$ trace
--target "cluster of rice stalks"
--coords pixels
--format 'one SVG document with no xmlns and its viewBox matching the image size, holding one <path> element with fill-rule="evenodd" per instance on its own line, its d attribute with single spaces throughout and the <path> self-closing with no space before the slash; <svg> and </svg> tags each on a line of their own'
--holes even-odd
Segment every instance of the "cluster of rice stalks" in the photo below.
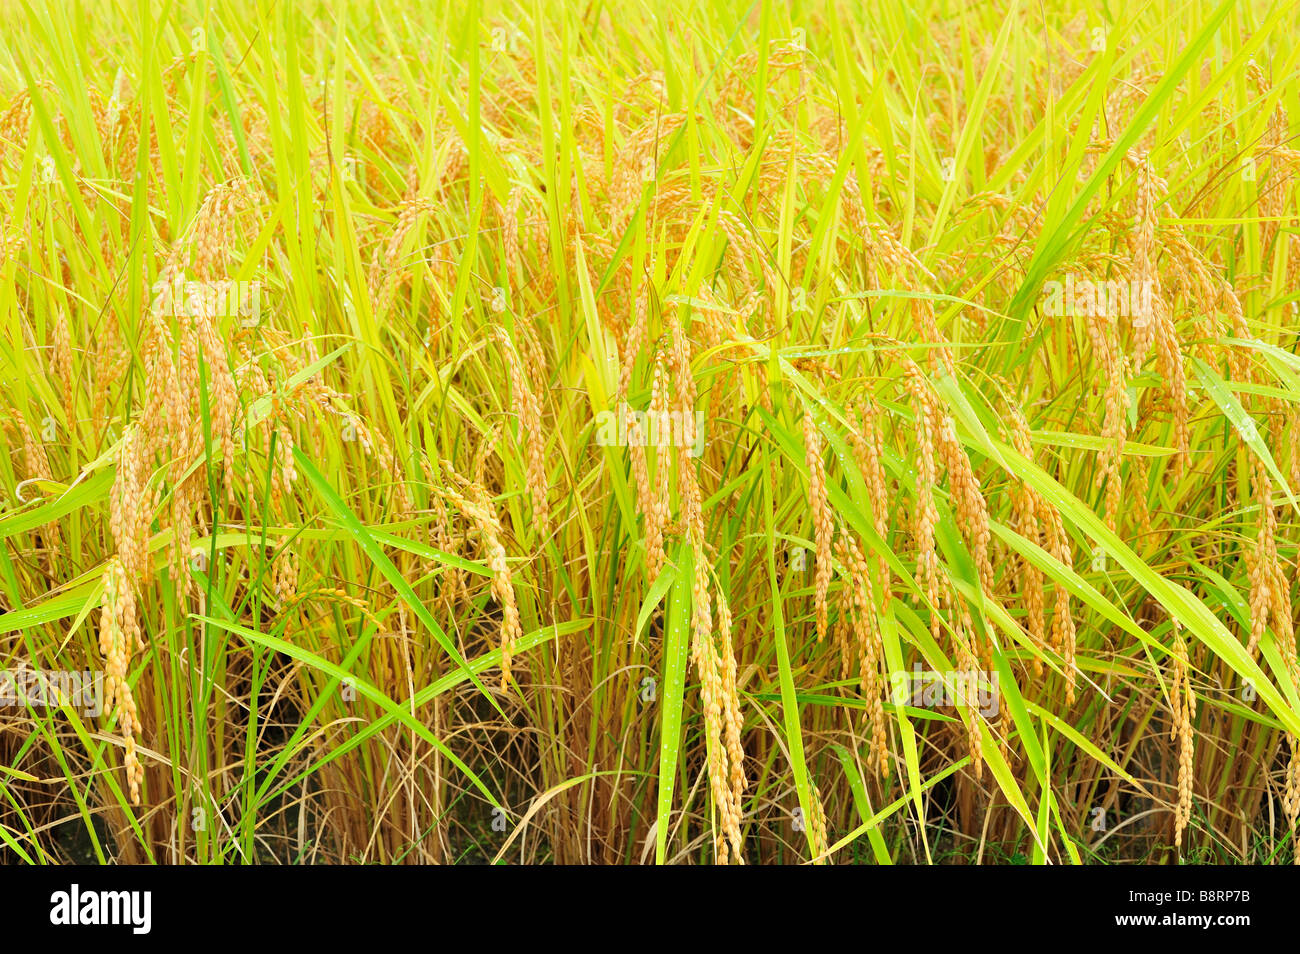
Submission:
<svg viewBox="0 0 1300 954">
<path fill-rule="evenodd" d="M 18 861 L 447 861 L 489 859 L 618 862 L 1292 860 L 1300 802 L 1296 563 L 1300 520 L 1300 237 L 1296 9 L 1230 2 L 1149 6 L 1118 22 L 1043 8 L 807 7 L 491 6 L 471 13 L 183 4 L 167 13 L 27 8 L 0 49 L 0 425 L 0 665 L 13 692 L 0 705 L 0 852 Z M 80 695 L 51 690 L 85 673 Z"/>
</svg>

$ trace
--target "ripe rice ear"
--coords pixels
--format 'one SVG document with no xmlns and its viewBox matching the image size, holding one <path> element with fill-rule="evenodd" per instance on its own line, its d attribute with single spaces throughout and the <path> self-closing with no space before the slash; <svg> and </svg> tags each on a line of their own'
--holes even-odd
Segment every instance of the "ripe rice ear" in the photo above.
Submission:
<svg viewBox="0 0 1300 954">
<path fill-rule="evenodd" d="M 808 500 L 813 522 L 816 548 L 815 573 L 815 595 L 814 599 L 817 637 L 820 642 L 825 638 L 828 622 L 827 596 L 832 575 L 831 552 L 833 533 L 832 517 L 827 498 L 825 466 L 822 457 L 820 435 L 811 411 L 804 415 L 804 441 L 806 460 L 809 471 Z"/>
</svg>

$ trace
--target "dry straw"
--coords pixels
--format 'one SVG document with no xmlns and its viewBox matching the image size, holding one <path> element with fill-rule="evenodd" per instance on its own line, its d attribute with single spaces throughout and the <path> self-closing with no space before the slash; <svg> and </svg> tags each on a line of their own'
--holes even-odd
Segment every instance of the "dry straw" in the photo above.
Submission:
<svg viewBox="0 0 1300 954">
<path fill-rule="evenodd" d="M 1183 637 L 1180 624 L 1175 620 L 1171 620 L 1174 637 L 1173 653 L 1174 667 L 1170 697 L 1173 716 L 1172 740 L 1178 744 L 1178 775 L 1177 782 L 1178 796 L 1175 817 L 1175 849 L 1181 849 L 1184 831 L 1190 819 L 1192 798 L 1194 730 L 1193 721 L 1195 706 L 1195 696 L 1191 686 L 1187 645 Z"/>
</svg>

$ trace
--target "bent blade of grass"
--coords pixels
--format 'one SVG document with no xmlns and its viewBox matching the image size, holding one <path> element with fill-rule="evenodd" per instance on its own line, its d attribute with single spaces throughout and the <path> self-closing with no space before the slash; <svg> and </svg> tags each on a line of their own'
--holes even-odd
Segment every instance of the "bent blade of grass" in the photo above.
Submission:
<svg viewBox="0 0 1300 954">
<path fill-rule="evenodd" d="M 841 762 L 853 796 L 855 807 L 864 824 L 871 822 L 873 815 L 868 794 L 858 765 L 847 748 L 837 743 L 832 743 L 831 747 Z M 878 864 L 885 865 L 892 865 L 893 861 L 884 842 L 878 823 L 871 825 L 866 832 L 871 848 Z"/>
<path fill-rule="evenodd" d="M 34 865 L 35 863 L 31 857 L 22 847 L 13 836 L 5 825 L 0 825 L 0 839 L 24 861 L 27 865 Z"/>
<path fill-rule="evenodd" d="M 838 841 L 827 847 L 826 851 L 817 860 L 827 859 L 851 843 L 863 834 L 878 826 L 905 805 L 911 797 L 910 793 L 897 799 L 873 815 Z M 970 756 L 965 756 L 919 785 L 919 792 L 923 793 L 970 764 Z"/>
<path fill-rule="evenodd" d="M 93 583 L 74 592 L 55 597 L 29 608 L 11 611 L 0 615 L 0 633 L 13 632 L 43 625 L 52 621 L 80 614 L 81 618 L 98 604 L 101 591 L 99 586 Z"/>
<path fill-rule="evenodd" d="M 506 852 L 544 805 L 556 796 L 576 786 L 595 778 L 613 775 L 634 775 L 647 774 L 624 769 L 614 770 L 593 771 L 561 782 L 535 798 L 529 808 L 493 859 L 492 865 L 500 864 Z"/>
<path fill-rule="evenodd" d="M 1092 758 L 1127 782 L 1136 786 L 1146 795 L 1151 796 L 1144 785 L 1110 757 L 1105 754 L 1101 749 L 1059 715 L 1033 702 L 1026 700 L 1027 709 L 1044 723 L 1067 738 Z"/>
<path fill-rule="evenodd" d="M 56 498 L 0 521 L 0 542 L 10 537 L 56 521 L 66 515 L 106 499 L 115 477 L 115 468 L 107 468 L 98 472 L 83 483 L 75 483 Z"/>
<path fill-rule="evenodd" d="M 1278 485 L 1284 489 L 1296 513 L 1300 516 L 1300 505 L 1260 434 L 1254 418 L 1247 413 L 1226 383 L 1199 357 L 1191 356 L 1191 365 L 1205 389 L 1243 440 L 1266 467 Z"/>
<path fill-rule="evenodd" d="M 1152 568 L 1113 532 L 1090 508 L 1034 463 L 1022 457 L 1011 447 L 999 444 L 999 449 L 1011 465 L 1014 474 L 1024 480 L 1057 507 L 1062 516 L 1099 546 L 1109 558 L 1113 559 L 1175 618 L 1242 677 L 1253 682 L 1262 698 L 1290 731 L 1300 733 L 1300 714 L 1292 708 L 1241 644 L 1199 598 L 1184 586 L 1166 578 Z"/>
<path fill-rule="evenodd" d="M 383 709 L 390 717 L 399 721 L 435 748 L 464 774 L 495 807 L 502 807 L 491 791 L 465 763 L 448 748 L 421 722 L 412 716 L 406 707 L 394 701 L 381 691 L 359 676 L 292 642 L 230 622 L 193 613 L 192 618 L 199 622 L 220 628 L 303 663 L 341 682 L 347 679 L 358 693 Z"/>
<path fill-rule="evenodd" d="M 376 540 L 351 509 L 347 506 L 299 447 L 294 446 L 293 453 L 299 471 L 305 474 L 337 518 L 398 594 L 430 631 L 449 656 L 504 719 L 506 715 L 495 698 L 469 668 L 466 662 L 396 567 L 382 550 Z"/>
<path fill-rule="evenodd" d="M 674 583 L 677 576 L 676 571 L 665 568 L 650 586 L 644 599 L 636 621 L 634 632 L 634 645 L 639 644 L 640 638 L 655 610 Z"/>
<path fill-rule="evenodd" d="M 277 798 L 328 764 L 358 747 L 374 735 L 387 729 L 398 717 L 389 713 L 369 723 L 297 774 L 288 777 L 273 789 L 269 788 L 269 783 L 297 753 L 307 748 L 311 741 L 306 732 L 306 727 L 324 705 L 323 695 L 301 721 L 293 736 L 285 745 L 266 773 L 268 779 L 258 797 L 261 803 Z M 570 621 L 541 628 L 523 636 L 516 643 L 515 652 L 526 651 L 556 639 L 588 629 L 595 620 L 588 618 Z M 459 670 L 447 674 L 416 692 L 409 703 L 410 710 L 416 710 L 464 683 L 467 677 Z M 469 668 L 478 675 L 500 666 L 501 652 L 499 647 L 473 659 Z"/>
</svg>

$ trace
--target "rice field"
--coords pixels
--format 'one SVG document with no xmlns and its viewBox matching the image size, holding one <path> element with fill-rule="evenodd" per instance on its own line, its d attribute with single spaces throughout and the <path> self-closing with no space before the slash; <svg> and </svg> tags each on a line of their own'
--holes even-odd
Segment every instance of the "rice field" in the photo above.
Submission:
<svg viewBox="0 0 1300 954">
<path fill-rule="evenodd" d="M 4 3 L 0 75 L 0 861 L 16 864 L 1291 864 L 1300 856 L 1300 678 L 1296 639 L 1300 537 L 1300 82 L 1300 6 L 1254 0 L 1113 5 L 595 0 L 435 3 Z"/>
</svg>

